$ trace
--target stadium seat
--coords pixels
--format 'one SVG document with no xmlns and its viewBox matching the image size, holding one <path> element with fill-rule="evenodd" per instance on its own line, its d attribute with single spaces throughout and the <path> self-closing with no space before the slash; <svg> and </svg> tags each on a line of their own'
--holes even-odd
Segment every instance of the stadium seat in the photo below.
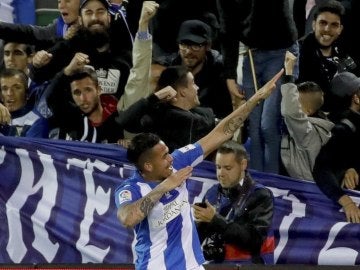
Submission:
<svg viewBox="0 0 360 270">
<path fill-rule="evenodd" d="M 49 8 L 39 8 L 41 9 L 36 9 L 36 24 L 42 26 L 47 25 L 50 23 L 60 15 L 59 11 L 57 9 Z"/>
</svg>

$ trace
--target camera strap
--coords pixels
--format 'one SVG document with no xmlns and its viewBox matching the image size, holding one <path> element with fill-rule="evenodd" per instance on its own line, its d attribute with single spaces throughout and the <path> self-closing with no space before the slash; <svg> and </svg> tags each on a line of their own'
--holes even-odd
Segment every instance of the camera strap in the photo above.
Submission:
<svg viewBox="0 0 360 270">
<path fill-rule="evenodd" d="M 232 201 L 231 208 L 225 218 L 228 221 L 235 219 L 233 218 L 240 215 L 246 210 L 245 205 L 247 200 L 256 188 L 256 184 L 255 183 L 249 176 L 245 176 L 244 182 L 242 188 L 240 185 L 238 188 L 238 193 L 239 193 L 236 199 Z M 260 250 L 257 252 L 253 252 L 251 253 L 251 257 L 252 263 L 257 264 L 264 264 L 264 260 L 263 259 L 260 255 Z"/>
<path fill-rule="evenodd" d="M 244 206 L 247 200 L 254 190 L 256 186 L 254 182 L 247 175 L 244 180 L 244 182 L 243 186 L 238 185 L 236 192 L 238 193 L 235 200 L 232 199 L 234 198 L 229 198 L 232 200 L 231 205 L 231 207 L 228 213 L 225 217 L 227 221 L 232 220 L 234 216 L 236 216 L 240 215 L 240 213 L 244 211 Z"/>
</svg>

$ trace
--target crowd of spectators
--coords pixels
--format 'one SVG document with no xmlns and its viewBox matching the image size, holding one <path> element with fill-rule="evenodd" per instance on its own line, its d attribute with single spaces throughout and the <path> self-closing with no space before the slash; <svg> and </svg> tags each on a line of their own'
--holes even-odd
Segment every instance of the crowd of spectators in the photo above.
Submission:
<svg viewBox="0 0 360 270">
<path fill-rule="evenodd" d="M 314 181 L 328 197 L 343 208 L 348 222 L 360 223 L 360 210 L 350 197 L 344 194 L 344 189 L 359 190 L 359 100 L 360 96 L 359 49 L 354 49 L 355 37 L 354 32 L 359 29 L 356 11 L 359 5 L 357 0 L 339 1 L 334 0 L 312 1 L 212 0 L 165 0 L 153 1 L 131 0 L 58 0 L 60 16 L 46 27 L 32 24 L 0 22 L 1 54 L 3 58 L 0 74 L 0 134 L 6 136 L 34 137 L 118 144 L 126 148 L 136 133 L 149 132 L 157 134 L 172 151 L 185 145 L 197 142 L 212 130 L 244 100 L 249 99 L 284 67 L 285 75 L 276 84 L 277 90 L 267 99 L 256 106 L 250 115 L 241 144 L 246 142 L 250 156 L 248 161 L 250 169 Z M 245 54 L 239 53 L 240 42 L 246 47 Z"/>
</svg>

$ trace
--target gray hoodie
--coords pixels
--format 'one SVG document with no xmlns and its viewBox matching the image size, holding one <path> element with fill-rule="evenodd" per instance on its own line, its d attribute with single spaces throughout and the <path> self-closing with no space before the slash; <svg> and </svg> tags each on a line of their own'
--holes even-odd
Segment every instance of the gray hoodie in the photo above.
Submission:
<svg viewBox="0 0 360 270">
<path fill-rule="evenodd" d="M 294 83 L 286 83 L 281 86 L 282 99 L 281 104 L 281 112 L 289 133 L 282 136 L 281 147 L 281 158 L 286 169 L 290 176 L 294 178 L 304 179 L 313 181 L 312 170 L 317 156 L 322 146 L 327 143 L 331 136 L 331 130 L 334 125 L 331 121 L 325 119 L 314 117 L 310 117 L 305 114 L 302 109 L 299 100 L 299 93 L 297 87 Z"/>
</svg>

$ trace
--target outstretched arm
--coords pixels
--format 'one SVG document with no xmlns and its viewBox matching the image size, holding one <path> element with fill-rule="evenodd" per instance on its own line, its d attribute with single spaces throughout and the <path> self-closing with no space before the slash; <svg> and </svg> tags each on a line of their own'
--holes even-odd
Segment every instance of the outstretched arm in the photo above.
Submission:
<svg viewBox="0 0 360 270">
<path fill-rule="evenodd" d="M 234 132 L 238 129 L 258 103 L 263 100 L 270 96 L 272 92 L 276 87 L 276 82 L 282 75 L 284 71 L 282 68 L 276 75 L 254 94 L 251 98 L 225 118 L 207 135 L 201 139 L 197 142 L 202 146 L 205 158 L 209 154 L 215 150 L 224 142 L 228 140 L 233 136 Z"/>
</svg>

